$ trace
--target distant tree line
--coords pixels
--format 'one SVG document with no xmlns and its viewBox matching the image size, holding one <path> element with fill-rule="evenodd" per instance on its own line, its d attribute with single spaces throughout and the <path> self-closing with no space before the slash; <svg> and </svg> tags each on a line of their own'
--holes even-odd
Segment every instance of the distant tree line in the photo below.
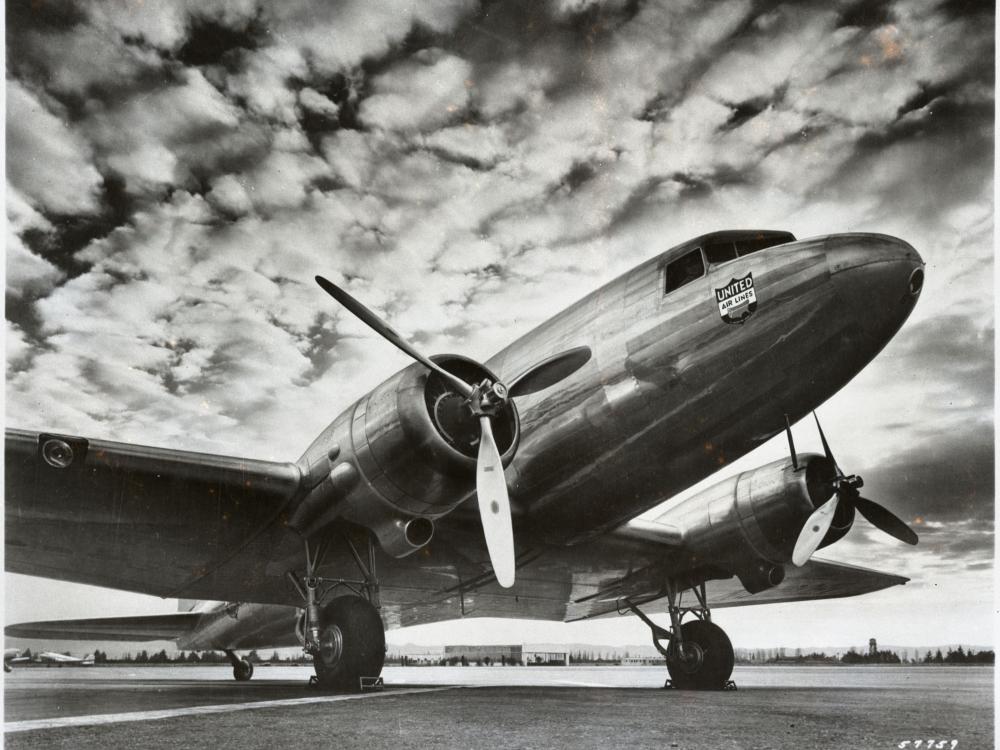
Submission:
<svg viewBox="0 0 1000 750">
<path fill-rule="evenodd" d="M 229 660 L 225 653 L 220 651 L 181 651 L 174 654 L 168 654 L 164 648 L 159 651 L 152 653 L 146 650 L 142 650 L 135 654 L 127 653 L 119 657 L 112 657 L 100 650 L 95 650 L 94 655 L 95 664 L 102 663 L 155 664 L 228 664 Z M 268 659 L 264 659 L 255 649 L 246 654 L 241 654 L 242 658 L 258 665 L 265 662 L 290 664 L 311 662 L 308 658 L 300 655 L 296 656 L 283 657 L 275 650 Z"/>
<path fill-rule="evenodd" d="M 801 649 L 796 649 L 794 655 L 787 654 L 784 648 L 773 649 L 737 650 L 737 663 L 750 664 L 838 663 L 852 664 L 993 664 L 995 660 L 994 650 L 979 651 L 967 650 L 960 646 L 956 649 L 948 649 L 944 655 L 940 649 L 935 652 L 928 651 L 923 658 L 908 659 L 891 650 L 880 650 L 873 654 L 868 652 L 859 652 L 853 648 L 839 657 L 817 652 L 803 654 Z"/>
<path fill-rule="evenodd" d="M 846 653 L 842 655 L 840 661 L 845 664 L 899 664 L 903 662 L 898 655 L 894 652 L 886 650 L 880 650 L 873 653 L 869 652 L 859 653 L 852 648 Z"/>
<path fill-rule="evenodd" d="M 995 660 L 995 655 L 993 650 L 981 651 L 975 652 L 971 650 L 966 651 L 960 646 L 955 650 L 949 649 L 944 656 L 939 648 L 933 656 L 929 650 L 921 662 L 925 664 L 994 664 Z"/>
<path fill-rule="evenodd" d="M 794 655 L 789 655 L 784 647 L 769 649 L 737 649 L 735 654 L 737 663 L 750 664 L 791 663 L 838 663 L 837 657 L 828 655 L 822 652 L 812 652 L 804 654 L 801 649 L 795 649 Z"/>
<path fill-rule="evenodd" d="M 579 651 L 569 653 L 569 660 L 570 664 L 614 664 L 618 662 L 623 658 L 629 658 L 631 655 L 629 651 L 625 651 L 623 656 L 616 656 L 614 652 Z"/>
</svg>

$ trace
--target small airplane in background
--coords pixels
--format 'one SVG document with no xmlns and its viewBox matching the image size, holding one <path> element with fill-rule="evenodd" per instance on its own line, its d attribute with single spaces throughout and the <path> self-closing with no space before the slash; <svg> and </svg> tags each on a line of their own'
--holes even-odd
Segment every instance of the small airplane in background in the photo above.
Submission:
<svg viewBox="0 0 1000 750">
<path fill-rule="evenodd" d="M 25 623 L 6 627 L 7 636 L 94 640 L 175 640 L 180 648 L 226 650 L 237 679 L 250 679 L 252 668 L 236 650 L 301 645 L 313 658 L 318 683 L 331 689 L 352 690 L 383 669 L 386 629 L 480 615 L 569 621 L 633 612 L 648 624 L 676 688 L 719 689 L 731 676 L 734 653 L 728 637 L 711 619 L 711 608 L 858 595 L 905 582 L 903 577 L 810 558 L 848 533 L 858 512 L 883 532 L 912 545 L 917 535 L 888 509 L 861 496 L 862 479 L 842 471 L 816 419 L 824 454 L 797 454 L 791 426 L 835 394 L 876 356 L 909 316 L 923 288 L 924 263 L 910 244 L 882 234 L 840 234 L 800 240 L 785 231 L 716 231 L 664 251 L 560 312 L 482 364 L 455 354 L 427 357 L 339 285 L 317 276 L 321 288 L 414 361 L 339 414 L 294 464 L 235 458 L 11 429 L 6 432 L 6 569 L 15 572 L 185 599 L 218 600 L 166 615 Z M 654 520 L 636 519 L 782 432 L 787 434 L 789 456 L 735 476 L 665 507 Z M 649 610 L 667 611 L 671 626 L 661 627 L 648 618 Z"/>
<path fill-rule="evenodd" d="M 93 652 L 82 657 L 74 657 L 67 654 L 46 651 L 36 655 L 33 660 L 37 662 L 46 663 L 55 663 L 60 665 L 71 664 L 82 666 L 93 666 L 95 662 Z"/>
<path fill-rule="evenodd" d="M 4 672 L 12 672 L 12 664 L 29 662 L 32 658 L 30 654 L 15 648 L 4 649 Z"/>
<path fill-rule="evenodd" d="M 67 654 L 46 651 L 31 655 L 29 650 L 23 651 L 11 648 L 4 651 L 4 672 L 12 672 L 12 664 L 21 664 L 29 662 L 38 663 L 74 664 L 80 666 L 93 666 L 95 662 L 93 653 L 82 657 L 74 657 Z"/>
</svg>

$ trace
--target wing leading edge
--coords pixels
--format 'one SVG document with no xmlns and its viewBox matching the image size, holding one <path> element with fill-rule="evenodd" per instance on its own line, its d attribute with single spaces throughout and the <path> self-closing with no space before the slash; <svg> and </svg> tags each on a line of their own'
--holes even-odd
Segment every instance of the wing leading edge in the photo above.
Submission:
<svg viewBox="0 0 1000 750">
<path fill-rule="evenodd" d="M 7 626 L 3 632 L 9 637 L 70 640 L 139 641 L 173 640 L 191 633 L 197 626 L 202 616 L 198 613 L 185 612 L 160 615 L 30 622 Z"/>
<path fill-rule="evenodd" d="M 706 583 L 707 600 L 711 608 L 733 607 L 848 597 L 860 595 L 907 583 L 908 578 L 857 566 L 813 559 L 801 567 L 789 567 L 781 584 L 756 594 L 749 594 L 736 577 L 723 580 L 711 580 Z M 661 577 L 652 575 L 627 577 L 597 594 L 569 603 L 566 621 L 574 621 L 617 614 L 621 600 L 626 597 L 637 604 L 647 603 L 653 611 L 665 610 L 666 600 L 660 586 Z"/>
</svg>

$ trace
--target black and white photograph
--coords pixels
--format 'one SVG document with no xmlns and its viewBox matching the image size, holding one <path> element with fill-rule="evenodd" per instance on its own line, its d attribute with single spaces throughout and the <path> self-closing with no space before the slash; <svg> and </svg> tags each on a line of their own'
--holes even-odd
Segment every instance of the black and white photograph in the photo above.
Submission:
<svg viewBox="0 0 1000 750">
<path fill-rule="evenodd" d="M 961 749 L 994 747 L 995 576 L 994 285 L 996 5 L 974 0 L 538 0 L 8 0 L 5 6 L 6 369 L 4 487 L 4 746 L 11 748 L 401 748 Z"/>
</svg>

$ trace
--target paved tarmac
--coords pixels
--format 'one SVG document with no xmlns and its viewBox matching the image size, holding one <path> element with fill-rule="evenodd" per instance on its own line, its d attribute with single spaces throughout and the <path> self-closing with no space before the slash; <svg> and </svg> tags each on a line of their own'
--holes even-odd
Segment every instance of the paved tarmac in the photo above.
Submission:
<svg viewBox="0 0 1000 750">
<path fill-rule="evenodd" d="M 329 695 L 306 689 L 309 668 L 259 667 L 251 683 L 235 683 L 227 667 L 105 667 L 23 668 L 4 676 L 5 746 L 9 748 L 91 747 L 196 748 L 319 747 L 370 748 L 610 748 L 927 748 L 929 739 L 942 748 L 993 748 L 993 670 L 979 667 L 738 667 L 734 675 L 739 691 L 697 693 L 662 690 L 663 667 L 482 668 L 386 668 L 384 692 L 355 695 Z"/>
</svg>

